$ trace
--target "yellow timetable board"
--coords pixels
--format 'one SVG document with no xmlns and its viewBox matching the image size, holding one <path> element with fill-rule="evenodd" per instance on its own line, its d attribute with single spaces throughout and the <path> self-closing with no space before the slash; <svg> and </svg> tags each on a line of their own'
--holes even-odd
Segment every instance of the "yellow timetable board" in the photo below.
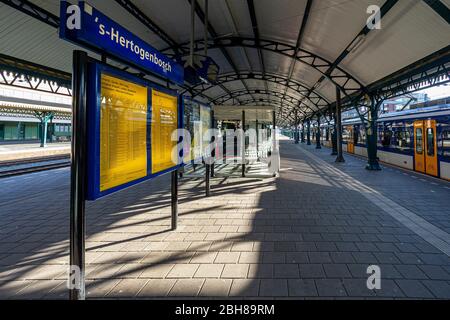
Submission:
<svg viewBox="0 0 450 320">
<path fill-rule="evenodd" d="M 100 123 L 100 191 L 104 191 L 130 182 L 147 176 L 147 132 L 148 92 L 147 88 L 106 74 L 101 74 L 101 100 Z"/>
<path fill-rule="evenodd" d="M 172 149 L 177 146 L 177 141 L 171 141 L 172 133 L 178 129 L 178 100 L 177 96 L 169 95 L 154 89 L 152 89 L 152 115 L 151 130 L 152 174 L 154 174 L 168 169 L 178 165 L 172 161 Z"/>
</svg>

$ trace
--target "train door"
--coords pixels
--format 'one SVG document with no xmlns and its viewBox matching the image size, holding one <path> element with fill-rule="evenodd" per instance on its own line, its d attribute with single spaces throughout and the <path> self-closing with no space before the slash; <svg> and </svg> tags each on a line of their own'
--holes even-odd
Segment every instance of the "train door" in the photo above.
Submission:
<svg viewBox="0 0 450 320">
<path fill-rule="evenodd" d="M 426 170 L 425 170 L 428 175 L 438 176 L 438 166 L 437 155 L 436 120 L 428 120 L 424 122 L 426 137 L 426 144 L 425 142 L 426 149 L 425 158 Z"/>
<path fill-rule="evenodd" d="M 354 137 L 355 131 L 354 133 L 354 128 L 351 126 L 349 126 L 348 129 L 349 133 L 349 137 L 347 146 L 347 152 L 353 154 L 355 153 Z"/>
<path fill-rule="evenodd" d="M 414 122 L 415 151 L 415 170 L 419 172 L 425 173 L 430 175 L 437 176 L 438 174 L 437 148 L 436 137 L 436 120 L 427 120 L 425 121 L 418 121 Z"/>
<path fill-rule="evenodd" d="M 415 121 L 414 124 L 414 131 L 415 159 L 415 171 L 416 171 L 424 173 L 426 172 L 425 162 L 425 158 L 424 135 L 424 122 L 422 121 Z"/>
</svg>

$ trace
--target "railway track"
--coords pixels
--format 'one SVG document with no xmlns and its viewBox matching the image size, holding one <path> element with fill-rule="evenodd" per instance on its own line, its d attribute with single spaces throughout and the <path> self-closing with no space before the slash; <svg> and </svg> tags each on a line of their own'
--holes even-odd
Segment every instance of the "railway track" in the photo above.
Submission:
<svg viewBox="0 0 450 320">
<path fill-rule="evenodd" d="M 70 166 L 70 157 L 67 155 L 63 156 L 54 156 L 34 158 L 19 160 L 10 161 L 6 161 L 0 162 L 0 178 L 15 176 L 30 173 L 44 171 L 61 168 L 68 167 Z"/>
</svg>

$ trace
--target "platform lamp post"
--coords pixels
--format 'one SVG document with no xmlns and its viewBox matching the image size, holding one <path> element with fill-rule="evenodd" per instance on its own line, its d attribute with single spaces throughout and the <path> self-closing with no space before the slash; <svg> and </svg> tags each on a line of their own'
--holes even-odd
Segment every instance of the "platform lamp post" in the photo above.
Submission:
<svg viewBox="0 0 450 320">
<path fill-rule="evenodd" d="M 206 197 L 209 197 L 210 195 L 210 184 L 211 168 L 210 164 L 207 163 L 205 166 L 205 193 Z"/>
<path fill-rule="evenodd" d="M 337 163 L 341 163 L 345 162 L 345 160 L 343 156 L 342 137 L 342 132 L 341 111 L 341 95 L 340 88 L 336 86 L 336 103 L 335 118 L 336 134 L 337 156 L 336 161 Z"/>
<path fill-rule="evenodd" d="M 178 180 L 179 174 L 178 170 L 176 170 L 171 173 L 171 230 L 173 231 L 177 229 L 178 223 Z"/>
<path fill-rule="evenodd" d="M 246 115 L 244 109 L 242 112 L 242 130 L 241 145 L 241 149 L 242 169 L 242 177 L 245 177 L 246 171 L 246 161 L 245 157 L 246 145 L 246 128 L 245 130 L 246 124 Z"/>
<path fill-rule="evenodd" d="M 260 161 L 259 150 L 259 122 L 257 118 L 256 121 L 256 154 L 258 163 Z"/>
<path fill-rule="evenodd" d="M 213 146 L 213 148 L 211 152 L 212 161 L 211 162 L 211 170 L 210 175 L 211 173 L 211 178 L 214 178 L 215 174 L 215 163 L 217 138 L 215 135 L 215 132 L 212 136 L 211 134 L 211 139 L 210 141 Z M 212 111 L 211 109 L 211 129 L 216 129 L 217 127 L 215 120 L 214 113 L 213 109 Z"/>
<path fill-rule="evenodd" d="M 180 169 L 171 172 L 171 230 L 174 231 L 177 229 L 178 225 L 178 187 L 179 177 L 183 177 Z M 184 149 L 183 144 L 185 137 L 184 135 L 179 137 L 178 143 L 179 149 L 178 148 L 179 163 L 183 163 L 184 153 Z M 182 117 L 182 115 L 179 116 Z M 181 123 L 181 119 L 180 120 Z"/>
<path fill-rule="evenodd" d="M 86 164 L 87 118 L 87 105 L 86 90 L 88 57 L 86 52 L 75 50 L 73 53 L 73 75 L 72 79 L 73 97 L 73 115 L 72 120 L 73 136 L 72 143 L 71 176 L 70 209 L 70 266 L 69 285 L 70 291 L 69 296 L 71 300 L 85 300 L 85 211 L 86 189 Z"/>
</svg>

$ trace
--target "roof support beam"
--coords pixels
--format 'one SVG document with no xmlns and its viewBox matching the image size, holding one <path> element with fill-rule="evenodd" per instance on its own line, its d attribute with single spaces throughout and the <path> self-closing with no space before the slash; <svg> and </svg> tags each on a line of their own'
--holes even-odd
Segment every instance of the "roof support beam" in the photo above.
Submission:
<svg viewBox="0 0 450 320">
<path fill-rule="evenodd" d="M 326 79 L 331 79 L 332 74 L 343 60 L 344 60 L 353 49 L 353 46 L 359 38 L 367 36 L 372 30 L 366 24 L 363 28 L 358 34 L 350 43 L 331 65 L 328 69 L 320 78 L 310 90 L 311 93 L 320 86 L 322 82 Z M 380 9 L 380 13 L 381 19 L 394 7 L 398 0 L 387 0 Z M 362 93 L 367 92 L 366 88 L 362 88 Z M 348 95 L 344 90 L 343 94 L 347 97 Z"/>
<path fill-rule="evenodd" d="M 266 81 L 282 85 L 287 85 L 291 89 L 302 94 L 306 94 L 310 88 L 306 84 L 300 81 L 293 79 L 288 80 L 287 76 L 283 74 L 273 73 L 267 73 L 263 75 L 262 72 L 243 72 L 238 75 L 234 73 L 221 74 L 217 79 L 217 83 L 236 81 L 242 79 L 249 79 L 262 81 Z M 215 86 L 211 84 L 200 84 L 193 88 L 202 92 L 206 91 Z M 330 102 L 323 96 L 317 93 L 316 97 L 326 104 Z"/>
<path fill-rule="evenodd" d="M 366 25 L 364 27 L 353 40 L 331 65 L 325 73 L 311 89 L 311 92 L 321 84 L 325 79 L 330 77 L 332 73 L 339 65 L 348 55 L 352 51 L 352 47 L 355 42 L 361 37 L 367 36 L 372 30 Z M 386 0 L 386 1 L 380 10 L 381 19 L 394 7 L 398 0 Z"/>
<path fill-rule="evenodd" d="M 295 48 L 294 56 L 298 56 L 297 55 L 302 44 L 303 39 L 307 23 L 309 18 L 311 7 L 313 3 L 313 0 L 308 0 L 306 5 L 304 14 L 302 18 L 302 21 Z M 286 82 L 286 87 L 291 79 L 295 68 L 296 62 L 294 59 L 291 63 L 289 71 L 288 78 Z M 287 89 L 287 88 L 286 88 L 285 93 L 286 95 Z"/>
<path fill-rule="evenodd" d="M 228 1 L 225 1 L 224 0 L 227 11 L 228 12 L 230 16 L 233 29 L 233 34 L 238 35 L 239 35 L 238 27 L 232 12 L 230 5 Z M 246 61 L 248 69 L 249 70 L 252 72 L 253 72 L 252 67 L 248 53 L 246 49 L 245 48 L 241 48 L 246 58 Z"/>
<path fill-rule="evenodd" d="M 59 28 L 60 18 L 34 4 L 29 1 L 25 0 L 0 0 L 0 2 L 10 6 L 15 9 L 20 11 L 55 28 Z M 57 75 L 55 80 L 60 84 L 61 79 L 67 80 L 65 78 L 69 77 L 69 82 L 71 82 L 71 74 L 64 73 L 64 72 L 47 67 L 35 65 L 34 66 L 33 69 L 25 69 L 26 74 L 33 76 L 36 71 L 35 66 L 38 66 L 38 72 L 42 74 L 44 71 L 44 75 L 48 77 L 47 73 L 50 73 L 49 76 L 54 77 L 54 73 L 58 74 Z M 13 58 L 7 56 L 1 55 L 0 59 L 6 59 L 4 58 L 14 59 L 20 62 L 19 59 Z M 176 47 L 178 47 L 178 44 L 174 43 L 172 50 L 176 52 Z M 200 94 L 201 96 L 210 101 L 212 101 L 210 97 Z M 32 62 L 21 61 L 30 66 L 33 66 Z M 186 86 L 180 86 L 185 89 L 191 89 Z M 156 34 L 161 37 L 162 36 L 161 32 Z M 139 17 L 138 19 L 139 21 L 143 22 Z M 128 67 L 122 69 L 125 71 Z M 39 74 L 35 76 L 40 77 Z M 161 29 L 162 33 L 164 31 Z M 156 25 L 153 26 L 156 28 Z M 183 49 L 180 50 L 183 52 Z M 227 90 L 226 88 L 223 89 Z"/>
<path fill-rule="evenodd" d="M 242 96 L 254 94 L 258 94 L 270 96 L 275 97 L 280 99 L 280 104 L 283 97 L 283 93 L 273 90 L 265 90 L 251 89 L 250 91 L 246 90 L 236 90 L 232 92 L 233 96 Z M 214 103 L 220 105 L 226 104 L 230 99 L 227 95 L 222 95 L 214 98 L 213 101 Z M 297 97 L 287 95 L 285 100 L 295 106 L 302 100 Z M 317 112 L 319 110 L 313 110 L 310 106 L 305 105 L 305 107 L 313 113 Z M 306 117 L 306 112 L 299 109 L 299 111 L 303 113 Z"/>
<path fill-rule="evenodd" d="M 229 36 L 225 36 L 219 38 L 208 40 L 208 49 L 224 47 L 246 47 L 263 51 L 265 50 L 288 57 L 313 68 L 321 74 L 325 74 L 324 69 L 330 67 L 332 63 L 324 58 L 306 50 L 300 49 L 298 54 L 294 57 L 295 46 L 288 43 L 265 39 L 260 39 L 259 46 L 254 38 Z M 330 81 L 348 95 L 361 91 L 363 85 L 353 76 L 338 66 L 337 65 L 336 70 L 339 74 L 331 74 L 329 77 Z M 204 41 L 196 40 L 196 51 L 203 51 Z M 172 50 L 170 47 L 162 50 L 163 53 Z M 185 47 L 190 44 L 181 44 Z"/>
<path fill-rule="evenodd" d="M 256 43 L 258 47 L 258 55 L 261 66 L 261 69 L 264 76 L 265 74 L 265 66 L 264 57 L 262 52 L 260 48 L 260 38 L 258 24 L 256 14 L 256 12 L 253 0 L 247 0 L 247 3 L 250 15 L 253 31 Z M 268 90 L 268 86 L 266 82 L 265 81 L 265 86 L 266 90 Z"/>
<path fill-rule="evenodd" d="M 233 73 L 228 74 L 224 74 L 218 77 L 217 83 L 223 84 L 240 80 L 245 79 L 251 79 L 259 81 L 265 81 L 269 83 L 272 83 L 285 86 L 286 84 L 287 76 L 283 75 L 274 74 L 270 74 L 262 75 L 262 73 L 248 73 L 242 73 L 238 75 Z M 308 87 L 300 82 L 295 80 L 291 79 L 288 83 L 289 88 L 304 97 L 308 94 Z M 308 98 L 309 102 L 318 109 L 320 109 L 328 107 L 329 103 L 325 98 L 315 94 L 313 95 L 311 94 Z M 201 84 L 193 88 L 196 92 L 196 94 L 203 94 L 207 91 L 214 87 L 214 85 Z M 286 92 L 283 95 L 283 99 L 285 98 Z"/>
<path fill-rule="evenodd" d="M 43 22 L 53 27 L 58 28 L 60 20 L 59 17 L 45 10 L 31 2 L 26 0 L 0 0 L 3 3 L 26 14 Z"/>
<path fill-rule="evenodd" d="M 378 95 L 386 98 L 390 98 L 409 93 L 439 84 L 447 83 L 450 82 L 450 45 L 446 47 L 388 76 L 368 86 L 368 91 L 373 92 Z"/>
<path fill-rule="evenodd" d="M 137 19 L 150 30 L 154 33 L 160 38 L 164 41 L 176 51 L 178 50 L 178 45 L 174 39 L 170 36 L 160 27 L 153 21 L 134 4 L 129 0 L 115 0 L 116 2 Z"/>
<path fill-rule="evenodd" d="M 225 48 L 221 47 L 220 50 L 223 55 L 231 67 L 232 67 L 233 71 L 239 74 L 239 71 L 236 65 L 231 57 Z M 195 3 L 195 11 L 197 15 L 204 25 L 205 18 L 205 14 L 201 8 L 197 1 Z M 206 28 L 213 38 L 217 38 L 218 36 L 217 32 L 215 30 L 210 21 L 208 21 L 207 26 L 203 26 Z M 220 87 L 228 93 L 230 92 L 226 87 L 222 86 Z M 247 84 L 243 81 L 242 80 L 243 85 L 247 90 L 248 88 Z M 188 0 L 188 1 L 192 6 L 192 1 Z"/>
<path fill-rule="evenodd" d="M 449 24 L 450 24 L 450 10 L 442 1 L 438 0 L 422 0 L 431 8 L 443 19 Z"/>
<path fill-rule="evenodd" d="M 403 95 L 434 86 L 438 84 L 450 83 L 450 45 L 424 58 L 417 61 L 402 69 L 395 72 L 390 75 L 367 86 L 367 91 L 377 96 L 381 99 L 391 98 Z M 342 100 L 347 108 L 351 102 L 358 101 L 361 97 L 361 93 L 356 93 Z M 331 107 L 335 106 L 334 102 Z"/>
</svg>

